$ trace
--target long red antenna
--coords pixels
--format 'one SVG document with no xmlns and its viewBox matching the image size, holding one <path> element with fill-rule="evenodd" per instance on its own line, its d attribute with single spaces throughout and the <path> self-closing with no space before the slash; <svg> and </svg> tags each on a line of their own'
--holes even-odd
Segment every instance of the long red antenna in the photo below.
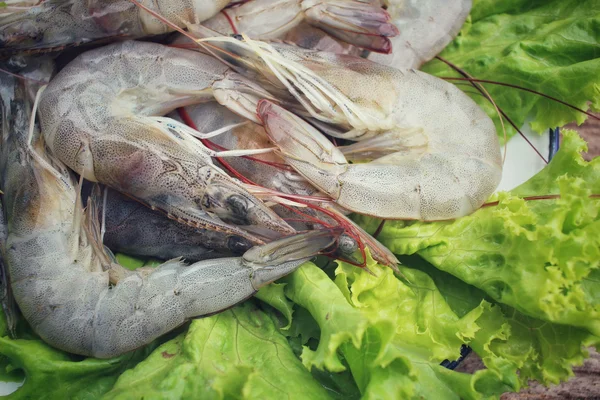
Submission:
<svg viewBox="0 0 600 400">
<path fill-rule="evenodd" d="M 472 78 L 446 77 L 440 77 L 441 79 L 450 80 L 456 80 L 491 84 L 501 86 L 509 87 L 520 90 L 528 92 L 551 100 L 566 106 L 572 109 L 582 113 L 588 116 L 593 119 L 600 120 L 600 117 L 559 99 L 549 95 L 524 87 L 512 84 L 496 81 L 487 80 Z"/>
<path fill-rule="evenodd" d="M 561 198 L 561 195 L 540 195 L 536 196 L 529 196 L 523 197 L 521 198 L 527 201 L 550 200 L 557 199 Z M 499 201 L 494 201 L 492 202 L 486 203 L 481 206 L 481 208 L 491 207 L 493 206 L 497 206 L 499 205 Z M 591 194 L 588 198 L 594 199 L 598 199 L 600 198 L 600 194 Z"/>
</svg>

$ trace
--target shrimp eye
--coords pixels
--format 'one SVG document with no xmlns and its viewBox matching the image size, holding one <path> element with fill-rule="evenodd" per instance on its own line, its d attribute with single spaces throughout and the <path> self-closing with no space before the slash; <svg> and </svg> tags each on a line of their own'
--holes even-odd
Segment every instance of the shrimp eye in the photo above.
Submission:
<svg viewBox="0 0 600 400">
<path fill-rule="evenodd" d="M 344 234 L 339 237 L 338 242 L 338 251 L 340 254 L 347 255 L 352 255 L 357 249 L 358 251 L 358 243 L 353 238 L 349 236 Z"/>
<path fill-rule="evenodd" d="M 245 238 L 238 236 L 230 236 L 227 240 L 227 246 L 230 251 L 236 255 L 241 255 L 254 246 L 250 241 Z"/>
<path fill-rule="evenodd" d="M 235 220 L 247 221 L 248 217 L 248 203 L 246 199 L 242 196 L 238 195 L 232 195 L 227 198 L 226 203 L 228 208 L 232 215 Z"/>
</svg>

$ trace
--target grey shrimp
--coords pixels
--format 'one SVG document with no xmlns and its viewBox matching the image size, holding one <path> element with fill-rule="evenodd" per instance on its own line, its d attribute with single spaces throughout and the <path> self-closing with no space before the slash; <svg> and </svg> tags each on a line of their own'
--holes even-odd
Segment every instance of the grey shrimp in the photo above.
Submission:
<svg viewBox="0 0 600 400">
<path fill-rule="evenodd" d="M 195 227 L 220 230 L 244 237 L 256 244 L 260 243 L 258 237 L 272 238 L 295 232 L 287 223 L 214 164 L 211 157 L 216 154 L 205 147 L 193 136 L 201 134 L 174 120 L 161 116 L 178 107 L 216 99 L 236 112 L 256 119 L 256 101 L 271 96 L 256 85 L 232 71 L 217 60 L 205 54 L 151 43 L 129 41 L 103 47 L 83 53 L 61 70 L 50 82 L 40 99 L 39 114 L 42 133 L 52 153 L 69 167 L 89 181 L 99 182 L 131 196 L 151 207 L 165 212 L 172 217 Z"/>
<path fill-rule="evenodd" d="M 221 50 L 228 56 L 222 59 L 235 67 L 240 73 L 263 74 L 265 80 L 278 81 L 290 91 L 318 126 L 333 136 L 358 142 L 348 146 L 337 148 L 310 124 L 276 104 L 265 100 L 260 103 L 258 112 L 272 142 L 278 146 L 279 153 L 293 168 L 343 207 L 356 212 L 389 219 L 441 220 L 457 218 L 473 212 L 481 206 L 498 186 L 503 171 L 499 142 L 493 122 L 475 102 L 455 86 L 443 80 L 413 69 L 396 69 L 361 58 L 298 48 L 290 45 L 257 41 L 247 38 L 243 41 L 225 37 L 206 38 L 210 50 L 217 56 Z M 362 161 L 352 164 L 348 161 Z"/>
<path fill-rule="evenodd" d="M 360 0 L 252 0 L 241 6 L 218 12 L 235 2 L 231 0 L 137 0 L 141 5 L 174 23 L 180 28 L 196 26 L 213 16 L 212 24 L 225 23 L 230 30 L 229 21 L 237 21 L 243 29 L 264 31 L 267 26 L 269 30 L 285 31 L 305 20 L 314 25 L 322 27 L 332 34 L 359 45 L 364 42 L 388 52 L 390 48 L 389 37 L 397 34 L 397 30 L 389 23 L 390 17 L 379 5 Z M 172 28 L 130 0 L 47 0 L 30 6 L 12 7 L 14 12 L 4 13 L 0 7 L 0 42 L 3 52 L 27 51 L 47 51 L 86 43 L 126 38 L 133 39 L 170 32 Z M 243 15 L 237 15 L 238 10 L 243 10 Z"/>
<path fill-rule="evenodd" d="M 40 135 L 35 134 L 30 142 L 28 106 L 25 101 L 20 107 L 22 111 L 14 115 L 13 129 L 2 141 L 2 157 L 6 162 L 0 174 L 0 184 L 4 194 L 2 200 L 7 212 L 8 235 L 6 239 L 6 262 L 14 295 L 23 315 L 37 334 L 47 343 L 62 350 L 82 355 L 109 358 L 140 347 L 182 324 L 188 319 L 221 311 L 251 296 L 261 287 L 291 272 L 319 252 L 335 243 L 340 230 L 322 230 L 285 238 L 268 244 L 251 248 L 241 257 L 202 261 L 188 266 L 174 259 L 150 271 L 128 271 L 112 261 L 99 242 L 100 231 L 95 204 L 89 204 L 85 213 L 80 200 L 78 183 L 64 165 L 47 152 Z M 22 91 L 15 102 L 25 97 Z"/>
</svg>

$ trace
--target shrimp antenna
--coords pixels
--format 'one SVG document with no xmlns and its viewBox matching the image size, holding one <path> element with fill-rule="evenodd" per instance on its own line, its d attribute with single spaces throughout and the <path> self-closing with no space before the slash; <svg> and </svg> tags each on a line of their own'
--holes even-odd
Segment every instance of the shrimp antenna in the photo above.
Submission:
<svg viewBox="0 0 600 400">
<path fill-rule="evenodd" d="M 600 118 L 592 113 L 584 110 L 566 102 L 552 96 L 524 87 L 516 85 L 503 82 L 471 78 L 447 77 L 441 77 L 442 79 L 449 80 L 465 81 L 491 84 L 495 85 L 508 87 L 528 92 L 548 99 L 563 105 L 584 114 L 593 119 L 600 120 Z"/>
<path fill-rule="evenodd" d="M 509 120 L 503 112 L 499 108 L 491 96 L 485 88 L 478 84 L 474 82 L 470 82 L 493 106 L 495 110 L 499 117 L 500 122 L 502 127 L 504 139 L 504 151 L 502 163 L 504 165 L 506 159 L 507 153 L 507 145 L 508 139 L 506 130 L 502 116 L 504 116 Z M 457 66 L 453 64 L 449 61 L 437 55 L 436 58 L 445 63 L 452 68 L 462 75 L 466 78 L 472 78 L 468 73 Z M 519 130 L 515 127 L 520 134 L 527 140 L 529 144 L 533 147 L 532 145 Z M 539 152 L 538 153 L 543 160 L 547 163 L 547 162 Z"/>
<path fill-rule="evenodd" d="M 559 199 L 563 196 L 557 194 L 553 195 L 551 194 L 549 195 L 527 196 L 521 198 L 526 201 L 552 200 Z M 500 201 L 495 201 L 483 204 L 480 208 L 494 207 L 499 205 Z M 593 199 L 600 199 L 600 194 L 592 194 L 588 196 L 588 198 Z"/>
<path fill-rule="evenodd" d="M 465 71 L 451 62 L 439 56 L 436 56 L 436 60 L 437 59 L 443 62 L 449 66 L 460 74 L 470 82 L 472 86 L 476 88 L 480 93 L 490 101 L 493 102 L 493 101 L 485 89 L 478 83 Z M 548 161 L 522 132 L 516 125 L 512 120 L 502 109 L 498 107 L 493 103 L 496 109 L 509 123 L 547 165 Z M 507 140 L 506 132 L 504 129 L 505 145 L 504 160 L 506 156 Z M 502 123 L 503 129 L 505 124 Z M 500 117 L 500 121 L 502 121 L 502 117 Z"/>
</svg>

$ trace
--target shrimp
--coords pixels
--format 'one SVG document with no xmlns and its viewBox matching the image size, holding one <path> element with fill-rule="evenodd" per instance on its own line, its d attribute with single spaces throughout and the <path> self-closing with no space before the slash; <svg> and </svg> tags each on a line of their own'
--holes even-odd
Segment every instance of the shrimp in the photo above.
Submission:
<svg viewBox="0 0 600 400">
<path fill-rule="evenodd" d="M 378 63 L 401 69 L 418 68 L 438 54 L 456 37 L 469 14 L 472 4 L 472 0 L 385 0 L 384 4 L 393 24 L 398 28 L 399 34 L 389 38 L 391 49 L 388 53 L 376 52 L 366 52 L 350 44 L 343 43 L 330 36 L 324 31 L 304 23 L 280 38 L 286 42 L 290 42 L 304 48 L 365 57 Z"/>
<path fill-rule="evenodd" d="M 254 0 L 225 10 L 203 23 L 205 27 L 225 35 L 240 33 L 246 34 L 250 37 L 263 40 L 279 38 L 303 22 L 319 28 L 338 39 L 372 51 L 387 53 L 391 51 L 390 37 L 395 37 L 399 33 L 395 26 L 391 23 L 389 14 L 378 5 L 377 1 L 363 0 Z"/>
<path fill-rule="evenodd" d="M 25 50 L 46 50 L 113 38 L 138 38 L 170 32 L 171 28 L 129 0 L 46 0 L 40 4 L 22 8 L 20 12 L 0 15 L 0 42 L 8 51 Z M 372 42 L 374 48 L 383 43 L 388 51 L 390 47 L 388 37 L 398 32 L 389 23 L 389 15 L 377 5 L 359 0 L 298 0 L 274 1 L 254 0 L 230 11 L 225 11 L 217 17 L 216 21 L 229 21 L 228 13 L 232 13 L 233 20 L 240 21 L 244 28 L 255 27 L 262 31 L 267 26 L 272 30 L 285 31 L 304 19 L 328 30 L 331 34 L 343 37 L 358 44 L 362 42 Z M 140 4 L 174 22 L 180 28 L 194 26 L 212 17 L 225 7 L 234 3 L 230 0 L 139 0 Z M 239 8 L 250 15 L 239 16 L 235 15 Z"/>
<path fill-rule="evenodd" d="M 52 49 L 69 45 L 85 43 L 105 38 L 116 37 L 136 38 L 170 32 L 169 28 L 130 1 L 124 0 L 47 0 L 38 4 L 24 8 L 19 12 L 14 12 L 5 16 L 0 15 L 0 41 L 5 49 L 19 50 L 28 49 Z M 152 10 L 159 12 L 177 22 L 182 28 L 187 24 L 199 23 L 213 16 L 229 4 L 230 0 L 178 0 L 160 1 L 142 0 L 141 2 Z"/>
<path fill-rule="evenodd" d="M 166 213 L 171 217 L 198 228 L 217 230 L 248 239 L 251 243 L 259 243 L 257 235 L 268 239 L 296 232 L 287 223 L 214 164 L 211 157 L 218 154 L 207 149 L 193 136 L 199 133 L 172 119 L 159 117 L 180 106 L 216 99 L 238 112 L 256 119 L 256 100 L 269 95 L 210 56 L 191 51 L 170 48 L 159 44 L 138 42 L 122 42 L 83 53 L 69 64 L 52 79 L 40 99 L 39 115 L 43 136 L 52 153 L 69 167 L 89 181 L 102 183 Z"/>
<path fill-rule="evenodd" d="M 189 262 L 222 257 L 229 255 L 240 256 L 254 245 L 260 244 L 260 241 L 252 242 L 243 237 L 218 230 L 212 230 L 192 227 L 187 225 L 178 223 L 114 190 L 105 187 L 106 194 L 96 201 L 104 205 L 100 208 L 105 226 L 103 243 L 111 250 L 144 257 L 152 257 L 160 259 L 170 259 L 180 257 Z"/>
<path fill-rule="evenodd" d="M 207 27 L 222 34 L 243 33 L 254 39 L 265 40 L 279 38 L 293 43 L 301 47 L 344 54 L 361 55 L 357 47 L 373 51 L 368 58 L 376 62 L 402 69 L 407 68 L 418 68 L 439 53 L 458 33 L 469 14 L 473 0 L 381 0 L 389 17 L 387 25 L 380 26 L 380 33 L 385 27 L 390 29 L 384 36 L 370 36 L 366 35 L 350 38 L 347 30 L 335 31 L 319 23 L 312 23 L 312 27 L 305 22 L 298 26 L 291 22 L 282 29 L 278 24 L 274 26 L 268 23 L 259 24 L 255 22 L 257 15 L 270 15 L 269 21 L 273 21 L 275 14 L 280 19 L 287 11 L 292 19 L 294 12 L 290 7 L 288 0 L 280 0 L 273 6 L 271 0 L 261 0 L 265 5 L 264 10 L 259 10 L 258 1 L 225 10 L 203 23 Z M 335 38 L 354 45 L 339 43 Z"/>
<path fill-rule="evenodd" d="M 227 159 L 229 166 L 257 185 L 268 189 L 283 195 L 291 195 L 292 199 L 303 198 L 316 203 L 322 211 L 305 207 L 301 209 L 302 214 L 310 216 L 310 220 L 305 219 L 301 222 L 289 222 L 298 230 L 314 229 L 340 224 L 346 227 L 349 233 L 342 235 L 338 241 L 336 255 L 359 264 L 364 262 L 356 253 L 359 248 L 358 240 L 369 246 L 373 258 L 383 264 L 395 267 L 400 261 L 384 246 L 344 215 L 345 211 L 330 203 L 315 202 L 315 199 L 326 197 L 307 180 L 290 169 L 279 156 L 272 153 L 255 155 L 252 159 L 239 157 Z M 194 128 L 204 131 L 214 131 L 225 126 L 233 126 L 243 119 L 215 102 L 185 107 L 185 112 L 194 124 Z M 261 148 L 269 145 L 269 140 L 264 127 L 251 123 L 233 128 L 222 134 L 210 139 L 213 143 L 228 148 Z M 292 208 L 276 205 L 272 209 L 282 217 L 297 221 L 299 215 Z M 248 189 L 252 191 L 256 188 L 252 186 Z M 276 195 L 274 201 L 280 198 Z"/>
<path fill-rule="evenodd" d="M 392 50 L 389 54 L 383 54 L 371 53 L 368 58 L 378 63 L 401 69 L 418 68 L 442 51 L 457 35 L 468 16 L 472 6 L 472 0 L 383 0 L 391 19 L 400 32 L 397 36 L 391 38 Z"/>
<path fill-rule="evenodd" d="M 18 75 L 24 79 L 22 90 L 19 95 L 24 96 L 28 99 L 33 99 L 40 85 L 49 80 L 54 70 L 54 64 L 49 57 L 44 56 L 35 58 L 27 57 L 15 57 L 8 62 L 0 64 L 0 70 L 8 72 L 8 74 L 0 73 L 0 155 L 2 155 L 2 141 L 10 135 L 15 114 L 19 114 L 21 120 L 25 121 L 24 111 L 18 107 L 13 106 L 19 103 L 14 101 L 16 96 L 15 76 Z M 12 338 L 16 337 L 16 329 L 18 317 L 18 311 L 9 282 L 9 276 L 6 263 L 8 230 L 7 210 L 4 206 L 2 198 L 4 194 L 0 184 L 0 300 L 8 332 Z M 5 157 L 0 157 L 0 171 L 5 169 L 9 160 Z"/>
<path fill-rule="evenodd" d="M 25 318 L 37 334 L 48 344 L 71 353 L 102 358 L 113 357 L 140 347 L 182 324 L 190 318 L 216 313 L 250 297 L 261 287 L 293 271 L 319 252 L 333 245 L 340 230 L 313 231 L 251 248 L 241 257 L 208 260 L 185 266 L 178 260 L 171 260 L 150 271 L 128 271 L 112 261 L 99 242 L 100 230 L 93 201 L 83 212 L 77 182 L 66 167 L 45 150 L 41 135 L 34 133 L 31 142 L 29 137 L 28 108 L 26 101 L 15 100 L 20 111 L 13 115 L 13 130 L 2 142 L 2 158 L 7 160 L 0 176 L 0 184 L 4 193 L 2 200 L 8 215 L 8 236 L 6 240 L 6 261 L 15 298 Z"/>
<path fill-rule="evenodd" d="M 224 50 L 229 55 L 228 62 L 237 62 L 236 68 L 243 74 L 246 70 L 263 73 L 273 80 L 279 79 L 321 125 L 336 124 L 339 128 L 326 131 L 331 135 L 360 142 L 343 149 L 336 148 L 313 127 L 280 107 L 266 101 L 261 102 L 259 113 L 269 135 L 288 164 L 343 207 L 356 212 L 388 219 L 440 220 L 457 218 L 475 211 L 492 194 L 499 183 L 502 173 L 500 145 L 493 122 L 475 102 L 452 84 L 416 70 L 400 70 L 355 57 L 302 49 L 283 44 L 270 44 L 248 39 L 244 42 L 231 38 L 205 39 L 214 53 Z M 363 163 L 350 165 L 343 153 L 350 154 Z M 245 55 L 235 59 L 231 54 Z"/>
</svg>

